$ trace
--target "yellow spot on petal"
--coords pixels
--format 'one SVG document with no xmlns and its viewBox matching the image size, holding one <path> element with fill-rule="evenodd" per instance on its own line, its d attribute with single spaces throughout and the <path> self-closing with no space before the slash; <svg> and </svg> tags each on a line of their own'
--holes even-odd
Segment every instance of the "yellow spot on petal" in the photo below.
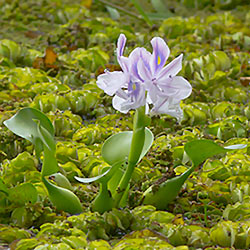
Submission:
<svg viewBox="0 0 250 250">
<path fill-rule="evenodd" d="M 157 64 L 159 65 L 161 63 L 161 59 L 159 55 L 158 57 Z"/>
<path fill-rule="evenodd" d="M 137 84 L 133 83 L 132 87 L 135 92 L 136 89 L 136 85 Z"/>
</svg>

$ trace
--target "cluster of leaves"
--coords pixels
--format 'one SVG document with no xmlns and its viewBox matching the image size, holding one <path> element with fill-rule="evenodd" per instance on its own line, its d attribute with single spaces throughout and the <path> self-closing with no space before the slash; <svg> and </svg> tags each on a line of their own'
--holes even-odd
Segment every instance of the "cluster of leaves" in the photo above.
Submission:
<svg viewBox="0 0 250 250">
<path fill-rule="evenodd" d="M 33 249 L 112 249 L 138 249 L 146 246 L 150 249 L 172 249 L 181 250 L 202 248 L 211 249 L 231 248 L 248 249 L 250 244 L 249 226 L 250 214 L 249 208 L 250 200 L 249 174 L 250 152 L 248 148 L 206 161 L 185 184 L 178 198 L 168 206 L 168 211 L 157 211 L 151 206 L 141 206 L 139 198 L 146 189 L 154 183 L 158 184 L 167 179 L 185 172 L 189 166 L 184 150 L 184 143 L 201 138 L 209 138 L 224 146 L 234 144 L 248 144 L 249 130 L 249 83 L 240 81 L 241 77 L 250 77 L 249 51 L 250 39 L 250 7 L 246 1 L 168 1 L 167 8 L 171 8 L 172 16 L 164 21 L 158 21 L 150 28 L 140 19 L 129 18 L 121 12 L 118 21 L 112 20 L 101 1 L 97 1 L 88 9 L 90 1 L 66 0 L 47 1 L 21 0 L 7 2 L 0 9 L 2 27 L 0 33 L 0 125 L 0 160 L 0 245 L 11 244 L 12 249 L 26 250 Z M 121 32 L 127 35 L 129 42 L 125 54 L 137 46 L 150 46 L 149 41 L 154 36 L 161 36 L 166 39 L 171 50 L 170 60 L 179 54 L 184 53 L 184 64 L 181 74 L 190 81 L 193 87 L 192 96 L 181 104 L 184 111 L 184 118 L 181 125 L 168 116 L 154 117 L 150 127 L 156 138 L 151 150 L 141 161 L 133 175 L 128 209 L 114 210 L 102 215 L 90 212 L 88 207 L 97 192 L 98 186 L 76 183 L 74 176 L 91 177 L 101 174 L 107 165 L 100 155 L 102 142 L 112 134 L 133 128 L 131 116 L 118 114 L 112 109 L 110 97 L 105 96 L 95 83 L 95 76 L 103 72 L 104 68 L 118 69 L 114 54 L 116 40 Z M 80 199 L 84 213 L 72 216 L 55 209 L 48 198 L 46 189 L 41 176 L 41 164 L 34 155 L 34 145 L 14 135 L 2 124 L 23 107 L 33 107 L 47 114 L 55 128 L 56 148 L 56 158 L 61 173 L 71 181 L 71 189 Z M 205 7 L 205 11 L 193 17 L 189 14 Z M 56 177 L 50 181 L 58 185 Z M 138 11 L 131 5 L 131 11 Z M 224 8 L 232 11 L 223 12 Z"/>
</svg>

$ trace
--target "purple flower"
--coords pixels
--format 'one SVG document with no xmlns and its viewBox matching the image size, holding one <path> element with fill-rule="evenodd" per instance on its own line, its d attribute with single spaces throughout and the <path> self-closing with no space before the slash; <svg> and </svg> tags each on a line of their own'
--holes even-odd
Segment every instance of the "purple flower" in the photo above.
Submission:
<svg viewBox="0 0 250 250">
<path fill-rule="evenodd" d="M 182 111 L 180 107 L 180 101 L 186 98 L 191 94 L 192 88 L 188 81 L 180 76 L 176 76 L 182 68 L 182 54 L 176 58 L 166 66 L 165 65 L 170 53 L 170 51 L 167 45 L 162 38 L 156 37 L 151 40 L 153 50 L 152 54 L 144 48 L 137 48 L 132 51 L 128 57 L 123 56 L 124 49 L 126 42 L 126 38 L 124 34 L 120 34 L 117 45 L 117 59 L 122 69 L 122 72 L 106 72 L 98 77 L 97 81 L 97 85 L 109 95 L 114 96 L 113 101 L 113 107 L 121 112 L 126 113 L 131 109 L 135 109 L 144 105 L 152 104 L 153 108 L 151 110 L 152 113 L 165 113 L 175 117 L 179 120 L 182 118 Z"/>
<path fill-rule="evenodd" d="M 121 34 L 118 40 L 117 47 L 117 59 L 122 69 L 122 72 L 120 71 L 111 72 L 107 71 L 102 75 L 98 76 L 97 81 L 97 85 L 107 94 L 111 96 L 115 95 L 113 99 L 113 107 L 119 111 L 123 113 L 127 113 L 131 109 L 136 109 L 146 104 L 146 100 L 145 87 L 141 80 L 137 72 L 137 64 L 138 64 L 142 48 L 137 48 L 130 53 L 129 57 L 124 57 L 123 53 L 126 41 L 125 35 Z"/>
<path fill-rule="evenodd" d="M 153 104 L 151 112 L 158 113 L 165 113 L 175 117 L 179 120 L 182 118 L 182 111 L 180 107 L 180 101 L 186 98 L 191 94 L 192 90 L 191 86 L 187 80 L 180 76 L 176 76 L 182 68 L 182 54 L 176 58 L 171 62 L 168 65 L 164 66 L 169 55 L 170 51 L 167 45 L 162 38 L 156 37 L 151 40 L 151 43 L 153 48 L 153 52 L 152 54 L 147 51 L 141 51 L 140 60 L 138 64 L 138 73 L 140 77 L 143 81 L 145 88 L 148 93 L 147 102 Z"/>
</svg>

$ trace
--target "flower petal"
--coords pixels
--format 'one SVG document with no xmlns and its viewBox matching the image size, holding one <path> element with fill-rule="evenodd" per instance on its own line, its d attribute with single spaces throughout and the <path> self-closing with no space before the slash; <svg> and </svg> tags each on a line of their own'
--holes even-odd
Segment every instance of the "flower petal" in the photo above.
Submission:
<svg viewBox="0 0 250 250">
<path fill-rule="evenodd" d="M 151 81 L 153 77 L 152 74 L 150 67 L 150 59 L 152 55 L 145 49 L 142 49 L 140 52 L 140 57 L 137 66 L 138 73 L 140 77 L 143 81 Z"/>
<path fill-rule="evenodd" d="M 150 62 L 151 69 L 153 74 L 155 74 L 161 69 L 162 69 L 165 64 L 168 57 L 169 57 L 170 51 L 167 45 L 163 39 L 159 37 L 156 37 L 151 40 L 152 48 L 153 46 L 153 51 L 152 56 Z"/>
<path fill-rule="evenodd" d="M 162 80 L 167 78 L 176 76 L 182 68 L 182 62 L 183 54 L 181 54 L 171 62 L 159 71 L 157 75 L 157 79 L 162 79 Z"/>
<path fill-rule="evenodd" d="M 130 68 L 129 63 L 129 59 L 126 57 L 122 56 L 118 58 L 117 56 L 117 60 L 118 60 L 120 67 L 121 67 L 123 72 L 127 74 L 129 74 L 129 66 Z"/>
<path fill-rule="evenodd" d="M 181 120 L 183 116 L 183 112 L 180 107 L 180 101 L 177 100 L 171 97 L 167 97 L 163 98 L 158 98 L 156 103 L 154 103 L 154 106 L 152 110 L 151 111 L 154 115 L 154 113 L 161 114 L 167 114 L 171 116 L 176 117 L 178 121 L 182 121 Z"/>
<path fill-rule="evenodd" d="M 117 42 L 117 56 L 119 57 L 123 56 L 123 53 L 126 42 L 126 36 L 124 34 L 120 34 L 120 35 Z"/>
<path fill-rule="evenodd" d="M 136 89 L 133 91 L 124 91 L 124 94 L 122 95 L 121 96 L 119 90 L 116 95 L 114 97 L 112 101 L 113 107 L 119 111 L 123 113 L 127 113 L 130 109 L 136 109 L 140 107 L 140 106 L 144 106 L 146 103 L 145 90 L 143 85 L 140 85 L 139 83 L 136 85 Z M 126 94 L 127 96 L 128 97 L 124 98 Z"/>
<path fill-rule="evenodd" d="M 140 58 L 142 59 L 144 66 L 148 69 L 146 70 L 150 71 L 152 74 L 150 66 L 150 61 L 152 56 L 153 55 L 144 48 L 141 48 L 140 53 Z"/>
<path fill-rule="evenodd" d="M 158 86 L 151 81 L 145 81 L 145 87 L 148 92 L 148 95 L 152 103 L 156 102 L 159 95 L 160 93 L 161 95 L 161 91 Z"/>
<path fill-rule="evenodd" d="M 182 77 L 180 76 L 174 76 L 171 81 L 164 82 L 166 81 L 161 82 L 157 82 L 159 87 L 161 88 L 162 92 L 161 94 L 164 96 L 168 97 L 172 96 L 174 98 L 178 100 L 181 100 L 186 98 L 190 95 L 192 91 L 192 87 L 188 81 Z"/>
<path fill-rule="evenodd" d="M 116 95 L 115 95 L 112 100 L 112 104 L 114 108 L 115 109 L 122 113 L 126 113 L 129 111 L 129 107 L 128 109 L 124 109 L 123 107 L 125 102 L 126 102 L 126 100 Z"/>
<path fill-rule="evenodd" d="M 127 83 L 127 76 L 123 72 L 117 71 L 113 71 L 115 72 L 107 72 L 98 76 L 97 81 L 97 86 L 103 90 L 104 90 L 105 93 L 111 96 L 115 94 L 116 92 L 117 91 Z"/>
<path fill-rule="evenodd" d="M 151 72 L 149 71 L 147 67 L 145 67 L 145 65 L 142 59 L 140 58 L 138 62 L 137 69 L 139 71 L 137 71 L 140 77 L 143 81 L 150 81 L 152 78 Z"/>
<path fill-rule="evenodd" d="M 126 42 L 126 36 L 124 34 L 120 34 L 120 35 L 117 42 L 117 50 L 116 48 L 117 54 L 117 60 L 123 71 L 123 72 L 127 73 L 129 70 L 129 65 L 128 58 L 123 56 L 123 54 Z"/>
<path fill-rule="evenodd" d="M 138 63 L 140 59 L 141 51 L 142 48 L 137 48 L 135 49 L 130 53 L 129 58 L 129 63 L 130 67 L 129 70 L 131 74 L 132 72 L 133 78 L 132 76 L 133 80 L 132 78 L 133 81 L 138 80 L 143 81 L 143 80 L 140 76 L 138 72 Z"/>
</svg>

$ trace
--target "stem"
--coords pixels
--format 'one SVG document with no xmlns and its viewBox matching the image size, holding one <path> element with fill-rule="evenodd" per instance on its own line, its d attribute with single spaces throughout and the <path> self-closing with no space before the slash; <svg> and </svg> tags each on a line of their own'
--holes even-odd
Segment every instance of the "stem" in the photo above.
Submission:
<svg viewBox="0 0 250 250">
<path fill-rule="evenodd" d="M 103 0 L 97 0 L 100 2 L 104 4 L 120 11 L 128 15 L 141 20 L 144 20 L 142 16 L 141 18 L 141 15 L 137 15 L 137 14 L 127 10 L 120 6 L 114 4 L 110 2 Z"/>
<path fill-rule="evenodd" d="M 133 130 L 133 134 L 128 161 L 128 165 L 124 175 L 123 176 L 116 190 L 116 192 L 114 196 L 115 203 L 115 207 L 119 207 L 120 202 L 128 185 L 133 173 L 135 167 L 139 159 L 144 145 L 145 137 L 145 126 L 148 125 L 150 119 L 145 115 L 145 108 L 144 106 L 137 109 L 134 117 Z"/>
<path fill-rule="evenodd" d="M 136 0 L 130 0 L 134 5 L 135 7 L 143 17 L 146 23 L 150 26 L 154 25 L 153 24 L 146 13 L 144 11 L 140 3 Z"/>
</svg>

